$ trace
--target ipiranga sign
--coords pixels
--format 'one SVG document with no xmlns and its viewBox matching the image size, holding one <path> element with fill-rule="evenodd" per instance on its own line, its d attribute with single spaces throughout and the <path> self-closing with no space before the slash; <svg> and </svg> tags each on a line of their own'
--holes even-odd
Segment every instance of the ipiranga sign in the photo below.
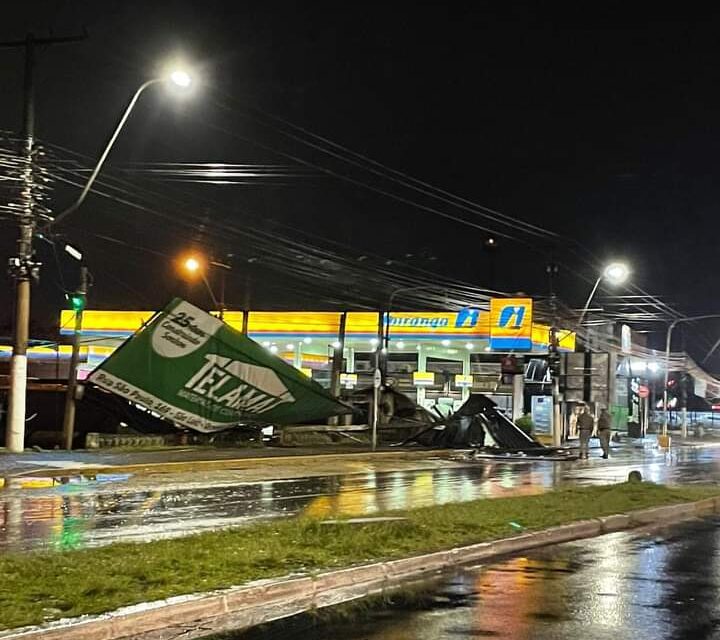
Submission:
<svg viewBox="0 0 720 640">
<path fill-rule="evenodd" d="M 202 310 L 183 300 L 175 299 L 152 319 L 144 328 L 130 338 L 91 374 L 90 381 L 96 385 L 145 407 L 179 426 L 206 432 L 216 431 L 241 423 L 254 422 L 283 424 L 321 420 L 351 410 L 302 373 L 239 332 Z"/>
</svg>

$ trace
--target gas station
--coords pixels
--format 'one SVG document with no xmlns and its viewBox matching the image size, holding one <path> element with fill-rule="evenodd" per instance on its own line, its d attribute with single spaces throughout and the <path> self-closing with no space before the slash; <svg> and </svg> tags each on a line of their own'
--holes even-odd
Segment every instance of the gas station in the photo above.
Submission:
<svg viewBox="0 0 720 640">
<path fill-rule="evenodd" d="M 381 313 L 369 311 L 225 311 L 223 321 L 240 332 L 245 330 L 248 336 L 325 387 L 346 390 L 371 386 L 378 359 L 382 362 L 386 382 L 425 408 L 447 413 L 457 409 L 474 390 L 491 396 L 508 415 L 522 414 L 523 381 L 522 368 L 510 379 L 502 375 L 502 356 L 545 358 L 548 352 L 550 326 L 533 322 L 532 300 L 528 298 L 499 298 L 493 300 L 489 310 L 463 309 L 455 311 L 393 311 Z M 83 379 L 124 341 L 153 317 L 153 311 L 115 311 L 85 310 L 82 319 L 82 354 L 78 378 Z M 63 336 L 73 334 L 74 313 L 68 310 L 61 313 L 60 331 Z M 569 352 L 575 349 L 575 334 L 561 330 L 559 350 Z M 333 368 L 334 355 L 342 351 L 342 366 Z"/>
</svg>

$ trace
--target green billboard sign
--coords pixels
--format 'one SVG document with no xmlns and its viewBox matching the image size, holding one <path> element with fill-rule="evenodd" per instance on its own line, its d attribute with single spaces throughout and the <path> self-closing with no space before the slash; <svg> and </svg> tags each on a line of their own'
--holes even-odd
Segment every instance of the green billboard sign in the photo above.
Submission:
<svg viewBox="0 0 720 640">
<path fill-rule="evenodd" d="M 181 299 L 174 299 L 143 328 L 131 337 L 92 373 L 89 379 L 95 385 L 147 408 L 176 425 L 206 432 L 215 431 L 243 423 L 287 424 L 324 420 L 331 416 L 351 412 L 350 408 L 337 400 L 318 384 L 246 336 L 204 311 Z"/>
</svg>

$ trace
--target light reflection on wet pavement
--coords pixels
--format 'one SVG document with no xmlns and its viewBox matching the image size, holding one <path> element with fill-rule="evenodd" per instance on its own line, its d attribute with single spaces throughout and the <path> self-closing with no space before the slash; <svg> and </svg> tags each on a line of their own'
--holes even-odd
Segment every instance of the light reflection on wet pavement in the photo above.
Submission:
<svg viewBox="0 0 720 640">
<path fill-rule="evenodd" d="M 672 457 L 652 450 L 643 455 L 624 451 L 608 462 L 596 458 L 588 462 L 557 463 L 541 461 L 523 462 L 488 461 L 465 463 L 436 460 L 408 462 L 389 472 L 381 463 L 366 464 L 361 472 L 291 479 L 244 482 L 242 472 L 204 472 L 174 480 L 172 475 L 136 477 L 104 474 L 91 478 L 65 478 L 63 483 L 31 489 L 14 488 L 28 479 L 13 479 L 0 494 L 0 550 L 63 549 L 102 545 L 118 541 L 140 541 L 186 535 L 200 531 L 247 524 L 263 519 L 301 515 L 324 517 L 361 514 L 485 498 L 537 493 L 564 482 L 599 484 L 622 481 L 631 469 L 640 469 L 647 480 L 672 483 L 720 481 L 720 449 L 687 449 Z"/>
<path fill-rule="evenodd" d="M 311 637 L 315 640 L 448 640 L 491 637 L 500 640 L 551 639 L 616 640 L 627 638 L 638 640 L 700 640 L 720 637 L 720 520 L 715 519 L 682 524 L 666 530 L 649 533 L 620 533 L 537 550 L 523 556 L 514 557 L 483 567 L 456 572 L 427 585 L 427 592 L 411 604 L 366 610 L 334 623 L 302 616 L 234 636 L 235 640 L 299 640 Z"/>
</svg>

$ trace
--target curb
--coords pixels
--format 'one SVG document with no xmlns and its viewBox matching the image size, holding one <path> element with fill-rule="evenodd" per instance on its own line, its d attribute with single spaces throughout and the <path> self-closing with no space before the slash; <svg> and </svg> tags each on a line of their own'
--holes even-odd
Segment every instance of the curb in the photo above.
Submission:
<svg viewBox="0 0 720 640">
<path fill-rule="evenodd" d="M 212 459 L 189 461 L 156 462 L 111 465 L 111 464 L 91 466 L 60 468 L 44 468 L 21 472 L 22 477 L 54 477 L 74 475 L 91 475 L 101 473 L 169 473 L 187 471 L 207 471 L 227 469 L 242 469 L 263 466 L 273 463 L 305 463 L 311 461 L 319 461 L 324 462 L 345 460 L 356 461 L 360 460 L 387 459 L 410 460 L 434 457 L 448 458 L 452 454 L 456 454 L 459 450 L 439 449 L 400 451 L 375 451 L 340 453 L 324 453 L 300 455 L 291 455 L 244 458 Z"/>
<path fill-rule="evenodd" d="M 500 540 L 487 542 L 406 558 L 326 572 L 311 576 L 301 576 L 257 581 L 246 585 L 213 592 L 173 597 L 165 600 L 129 606 L 104 614 L 56 621 L 43 626 L 29 627 L 0 632 L 0 640 L 168 640 L 181 636 L 189 640 L 230 631 L 238 631 L 311 610 L 331 606 L 395 589 L 404 583 L 428 577 L 446 569 L 554 544 L 652 525 L 660 525 L 720 512 L 720 495 L 695 502 L 675 504 L 577 522 Z"/>
</svg>

